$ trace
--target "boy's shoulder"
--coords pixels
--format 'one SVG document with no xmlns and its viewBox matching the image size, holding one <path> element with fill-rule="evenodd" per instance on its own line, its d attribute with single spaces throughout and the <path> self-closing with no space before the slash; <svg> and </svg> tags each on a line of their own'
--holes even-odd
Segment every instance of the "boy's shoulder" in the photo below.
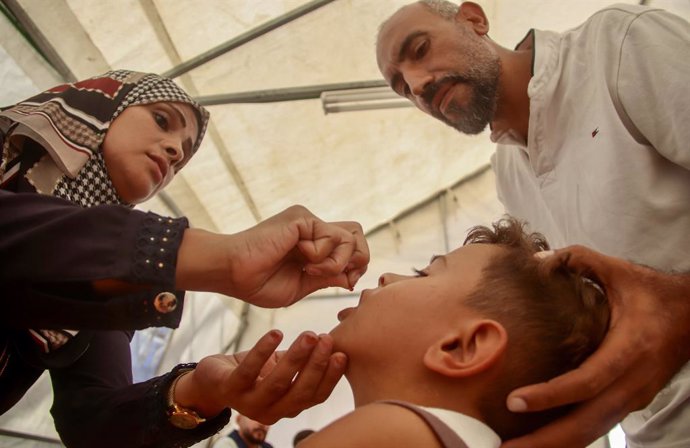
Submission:
<svg viewBox="0 0 690 448">
<path fill-rule="evenodd" d="M 424 421 L 414 412 L 404 407 L 388 403 L 378 402 L 360 407 L 330 424 L 321 430 L 313 434 L 298 445 L 299 448 L 314 448 L 327 447 L 331 448 L 360 447 L 369 447 L 384 448 L 388 447 L 403 448 L 407 447 L 416 448 L 421 446 L 431 448 L 442 448 L 434 433 Z"/>
</svg>

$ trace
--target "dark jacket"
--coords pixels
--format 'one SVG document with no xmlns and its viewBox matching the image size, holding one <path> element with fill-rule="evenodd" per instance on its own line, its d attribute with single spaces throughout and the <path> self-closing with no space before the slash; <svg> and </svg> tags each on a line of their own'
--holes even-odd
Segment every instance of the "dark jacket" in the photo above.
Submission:
<svg viewBox="0 0 690 448">
<path fill-rule="evenodd" d="M 3 308 L 0 321 L 0 414 L 16 403 L 45 368 L 50 368 L 55 398 L 51 411 L 60 436 L 68 447 L 178 447 L 188 446 L 213 434 L 228 422 L 229 410 L 192 431 L 179 430 L 168 423 L 166 412 L 166 393 L 174 372 L 133 386 L 129 343 L 134 330 L 151 326 L 178 327 L 182 313 L 184 292 L 174 290 L 176 258 L 184 230 L 188 225 L 186 218 L 172 219 L 119 206 L 99 206 L 85 209 L 63 200 L 31 193 L 17 194 L 0 190 L 0 296 Z M 83 330 L 77 338 L 44 358 L 27 340 L 27 328 L 66 328 Z M 134 294 L 109 298 L 97 295 L 91 287 L 91 281 L 99 279 L 118 279 L 143 285 L 142 290 Z M 158 312 L 156 299 L 162 291 L 176 294 L 178 306 L 168 312 Z"/>
</svg>

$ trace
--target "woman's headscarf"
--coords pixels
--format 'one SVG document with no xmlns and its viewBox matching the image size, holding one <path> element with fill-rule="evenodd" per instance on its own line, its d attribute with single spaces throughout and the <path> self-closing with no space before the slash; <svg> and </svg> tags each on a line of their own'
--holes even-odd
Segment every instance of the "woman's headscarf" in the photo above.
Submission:
<svg viewBox="0 0 690 448">
<path fill-rule="evenodd" d="M 0 139 L 2 143 L 2 164 L 0 168 L 0 185 L 17 175 L 23 175 L 37 192 L 63 198 L 86 207 L 102 204 L 122 203 L 115 190 L 106 169 L 101 149 L 108 128 L 123 110 L 130 106 L 164 102 L 176 102 L 188 104 L 194 109 L 198 122 L 198 135 L 192 153 L 198 149 L 208 124 L 209 113 L 171 80 L 155 74 L 148 74 L 124 70 L 117 70 L 79 82 L 58 86 L 3 110 L 0 114 Z M 29 168 L 19 168 L 27 145 L 35 142 L 48 153 Z"/>
</svg>

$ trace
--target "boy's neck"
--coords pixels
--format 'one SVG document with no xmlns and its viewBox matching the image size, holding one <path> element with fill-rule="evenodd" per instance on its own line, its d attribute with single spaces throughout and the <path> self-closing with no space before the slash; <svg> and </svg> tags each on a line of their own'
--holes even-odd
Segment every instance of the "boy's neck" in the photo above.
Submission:
<svg viewBox="0 0 690 448">
<path fill-rule="evenodd" d="M 447 380 L 440 379 L 436 376 L 432 378 L 416 378 L 408 375 L 405 379 L 392 377 L 388 381 L 381 378 L 378 382 L 370 377 L 359 381 L 348 376 L 354 399 L 355 407 L 361 407 L 375 402 L 393 400 L 408 402 L 419 406 L 446 409 L 464 414 L 482 421 L 481 416 L 475 404 L 482 387 L 474 387 L 468 384 L 463 385 L 457 379 Z"/>
</svg>

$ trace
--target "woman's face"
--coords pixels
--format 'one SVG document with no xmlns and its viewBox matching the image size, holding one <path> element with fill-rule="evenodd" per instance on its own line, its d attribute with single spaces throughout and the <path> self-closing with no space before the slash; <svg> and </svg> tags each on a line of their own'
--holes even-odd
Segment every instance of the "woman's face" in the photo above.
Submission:
<svg viewBox="0 0 690 448">
<path fill-rule="evenodd" d="M 102 147 L 105 162 L 109 175 L 118 194 L 123 201 L 129 204 L 135 204 L 143 202 L 165 187 L 191 157 L 198 133 L 198 122 L 193 108 L 189 104 L 172 102 L 155 103 L 128 107 L 113 121 L 106 134 Z"/>
</svg>

